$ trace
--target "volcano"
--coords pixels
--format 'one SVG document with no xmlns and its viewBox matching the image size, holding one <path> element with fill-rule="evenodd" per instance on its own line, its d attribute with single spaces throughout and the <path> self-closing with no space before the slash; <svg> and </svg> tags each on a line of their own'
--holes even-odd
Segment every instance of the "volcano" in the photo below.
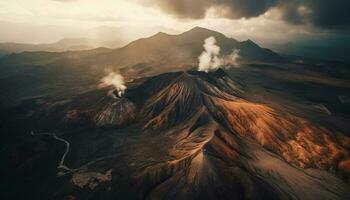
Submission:
<svg viewBox="0 0 350 200">
<path fill-rule="evenodd" d="M 349 155 L 350 139 L 342 132 L 316 122 L 312 118 L 292 112 L 281 105 L 277 106 L 259 102 L 250 97 L 245 85 L 234 80 L 222 69 L 209 73 L 194 71 L 171 72 L 128 82 L 128 89 L 122 98 L 111 98 L 107 90 L 91 91 L 81 95 L 77 99 L 46 110 L 51 115 L 63 116 L 65 125 L 69 133 L 63 131 L 62 137 L 70 137 L 72 151 L 67 165 L 69 170 L 46 186 L 46 193 L 39 194 L 56 199 L 67 197 L 90 199 L 112 199 L 119 196 L 123 199 L 347 199 L 349 193 L 347 181 L 350 176 L 350 159 Z M 79 130 L 74 134 L 70 133 L 74 128 L 75 124 L 79 124 Z M 80 130 L 85 124 L 89 129 Z"/>
<path fill-rule="evenodd" d="M 349 68 L 341 63 L 300 60 L 293 57 L 282 56 L 251 41 L 239 41 L 212 30 L 196 27 L 181 34 L 173 35 L 162 33 L 136 40 L 123 47 L 115 49 L 100 48 L 82 51 L 52 52 L 26 52 L 8 55 L 0 59 L 1 74 L 0 79 L 0 116 L 1 148 L 0 152 L 1 192 L 2 199 L 84 199 L 88 200 L 131 199 L 219 199 L 348 199 L 350 175 L 350 129 L 349 84 Z M 198 56 L 202 55 L 206 38 L 214 37 L 220 50 L 218 58 L 223 59 L 231 55 L 233 50 L 239 50 L 239 66 L 207 72 L 194 71 L 198 68 Z M 123 76 L 127 90 L 118 94 L 118 88 L 99 84 L 110 70 Z"/>
</svg>

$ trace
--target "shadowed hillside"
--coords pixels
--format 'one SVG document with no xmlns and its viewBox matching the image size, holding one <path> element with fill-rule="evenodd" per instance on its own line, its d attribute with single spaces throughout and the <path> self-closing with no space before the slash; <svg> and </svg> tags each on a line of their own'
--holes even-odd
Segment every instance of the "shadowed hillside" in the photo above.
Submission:
<svg viewBox="0 0 350 200">
<path fill-rule="evenodd" d="M 30 107 L 35 111 L 25 114 L 30 116 L 27 130 L 32 130 L 34 136 L 25 135 L 38 142 L 51 141 L 52 145 L 57 147 L 52 149 L 53 156 L 62 151 L 49 136 L 35 136 L 44 126 L 35 127 L 35 124 L 42 124 L 48 127 L 57 127 L 58 136 L 69 139 L 72 149 L 65 164 L 68 169 L 58 169 L 58 177 L 41 177 L 42 181 L 48 181 L 44 193 L 40 192 L 41 197 L 50 196 L 53 200 L 71 195 L 77 198 L 99 199 L 102 194 L 106 200 L 118 196 L 130 199 L 230 199 L 311 199 L 319 198 L 334 199 L 346 199 L 349 194 L 348 186 L 344 181 L 349 180 L 349 148 L 350 140 L 345 133 L 317 123 L 310 117 L 304 116 L 301 112 L 312 112 L 316 115 L 316 109 L 300 110 L 298 114 L 277 106 L 252 101 L 245 85 L 235 81 L 222 70 L 209 73 L 193 71 L 168 73 L 131 82 L 125 96 L 118 98 L 113 98 L 109 95 L 108 88 L 87 92 L 70 101 L 53 103 L 35 103 Z M 7 162 L 3 170 L 8 171 L 24 169 L 22 173 L 24 177 L 32 177 L 32 171 L 28 172 L 28 166 L 37 162 L 36 154 L 23 155 L 27 145 L 37 147 L 37 143 L 23 145 L 18 144 L 15 153 L 16 161 Z M 32 183 L 29 191 L 39 192 L 40 184 Z M 47 168 L 55 171 L 55 167 L 48 164 Z M 29 105 L 25 103 L 16 109 Z M 42 147 L 38 154 L 48 147 Z"/>
</svg>

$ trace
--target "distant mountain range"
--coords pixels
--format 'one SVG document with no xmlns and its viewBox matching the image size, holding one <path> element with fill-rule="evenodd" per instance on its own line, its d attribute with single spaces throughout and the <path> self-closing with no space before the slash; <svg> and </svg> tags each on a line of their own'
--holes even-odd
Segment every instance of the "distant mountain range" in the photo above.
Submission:
<svg viewBox="0 0 350 200">
<path fill-rule="evenodd" d="M 266 62 L 283 60 L 282 57 L 270 50 L 262 48 L 250 40 L 240 42 L 232 38 L 229 38 L 218 32 L 199 27 L 196 27 L 188 31 L 178 35 L 171 35 L 161 32 L 148 38 L 140 39 L 135 41 L 120 49 L 113 50 L 108 54 L 102 55 L 93 59 L 100 59 L 100 63 L 104 61 L 110 64 L 121 65 L 127 65 L 141 63 L 152 63 L 164 65 L 165 64 L 186 64 L 197 63 L 198 57 L 203 50 L 203 44 L 205 39 L 211 36 L 216 38 L 218 46 L 221 46 L 221 53 L 225 55 L 230 53 L 235 49 L 240 49 L 240 56 L 245 60 Z"/>
<path fill-rule="evenodd" d="M 348 54 L 349 50 L 350 52 L 350 47 L 346 45 L 333 46 L 329 46 L 321 44 L 311 45 L 293 43 L 289 42 L 291 43 L 280 44 L 270 45 L 272 49 L 282 54 L 289 55 L 305 57 L 313 59 L 322 60 L 337 61 L 350 62 L 350 58 Z"/>
<path fill-rule="evenodd" d="M 22 23 L 16 23 L 0 20 L 0 27 L 2 28 L 0 32 L 0 57 L 10 53 L 19 53 L 25 51 L 48 51 L 52 52 L 72 50 L 85 50 L 99 47 L 116 48 L 123 46 L 130 42 L 142 37 L 148 37 L 161 31 L 169 33 L 179 33 L 179 31 L 174 29 L 168 28 L 161 26 L 134 26 L 130 25 L 124 26 L 114 26 L 82 27 L 59 26 L 37 25 Z"/>
<path fill-rule="evenodd" d="M 82 51 L 58 52 L 27 52 L 12 54 L 4 57 L 0 62 L 3 65 L 18 65 L 22 64 L 29 65 L 36 65 L 49 64 L 53 65 L 57 64 L 61 65 L 63 62 L 72 65 L 94 66 L 98 65 L 108 66 L 114 68 L 119 68 L 127 66 L 142 65 L 147 65 L 167 67 L 176 67 L 195 64 L 198 60 L 198 57 L 203 50 L 203 44 L 205 39 L 211 36 L 215 37 L 223 55 L 229 54 L 235 49 L 239 49 L 242 60 L 254 62 L 280 62 L 284 59 L 276 53 L 268 49 L 262 48 L 250 40 L 240 42 L 234 39 L 228 37 L 218 32 L 199 27 L 196 27 L 188 31 L 177 35 L 172 35 L 160 32 L 150 37 L 136 40 L 123 47 L 114 49 L 99 48 L 97 49 Z M 80 41 L 70 40 L 64 40 L 52 45 L 46 45 L 46 48 L 56 49 L 59 48 L 79 48 L 84 49 L 92 41 L 81 39 Z M 38 46 L 38 51 L 45 51 L 42 46 Z M 110 43 L 107 45 L 113 45 Z"/>
<path fill-rule="evenodd" d="M 7 42 L 9 43 L 0 43 L 0 56 L 12 53 L 30 52 L 39 51 L 58 52 L 72 50 L 70 51 L 77 50 L 84 50 L 96 48 L 98 47 L 117 48 L 125 45 L 125 42 L 120 40 L 120 41 L 114 40 L 116 41 L 103 41 L 95 39 L 85 38 L 66 38 L 54 43 L 31 44 L 19 43 Z"/>
</svg>

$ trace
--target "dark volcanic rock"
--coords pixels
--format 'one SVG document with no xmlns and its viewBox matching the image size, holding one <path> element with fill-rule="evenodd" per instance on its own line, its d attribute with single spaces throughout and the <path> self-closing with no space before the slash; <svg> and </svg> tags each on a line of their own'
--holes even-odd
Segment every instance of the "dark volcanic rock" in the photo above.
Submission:
<svg viewBox="0 0 350 200">
<path fill-rule="evenodd" d="M 78 120 L 84 118 L 89 119 L 86 124 L 94 123 L 95 127 L 75 130 L 70 129 L 61 137 L 70 142 L 71 150 L 67 156 L 66 166 L 75 168 L 67 175 L 46 181 L 52 185 L 38 184 L 36 188 L 31 190 L 45 199 L 63 199 L 72 194 L 79 199 L 179 199 L 216 199 L 220 200 L 241 199 L 347 199 L 350 194 L 349 185 L 345 182 L 349 176 L 349 148 L 350 140 L 343 132 L 335 131 L 325 126 L 317 124 L 306 116 L 302 117 L 280 107 L 275 107 L 269 104 L 250 100 L 245 86 L 235 81 L 222 70 L 208 73 L 192 71 L 167 73 L 133 82 L 122 98 L 114 98 L 108 95 L 108 88 L 90 91 L 81 95 L 75 100 L 61 106 L 70 119 Z M 82 187 L 81 181 L 90 185 L 90 180 L 93 187 Z M 56 158 L 63 154 L 58 145 Z M 49 110 L 46 115 L 53 115 L 57 109 Z M 28 170 L 26 177 L 31 177 L 32 170 Z M 84 128 L 84 122 L 75 127 Z M 96 127 L 114 127 L 109 129 L 101 129 Z M 96 177 L 101 179 L 106 181 L 95 181 Z M 41 159 L 40 165 L 46 165 Z M 55 165 L 52 171 L 57 170 Z"/>
<path fill-rule="evenodd" d="M 125 126 L 131 123 L 135 119 L 136 115 L 136 109 L 133 103 L 127 99 L 125 98 L 111 98 L 111 100 L 102 107 L 100 111 L 99 110 L 93 119 L 97 127 L 120 127 Z"/>
</svg>

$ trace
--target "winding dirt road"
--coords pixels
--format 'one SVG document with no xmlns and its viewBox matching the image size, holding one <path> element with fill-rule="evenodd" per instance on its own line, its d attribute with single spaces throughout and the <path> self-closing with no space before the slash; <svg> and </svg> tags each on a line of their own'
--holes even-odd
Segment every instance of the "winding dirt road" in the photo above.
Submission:
<svg viewBox="0 0 350 200">
<path fill-rule="evenodd" d="M 57 176 L 63 176 L 70 173 L 78 171 L 84 169 L 86 169 L 91 165 L 97 162 L 107 159 L 116 157 L 116 155 L 110 155 L 97 158 L 77 168 L 71 168 L 64 164 L 65 163 L 65 159 L 67 156 L 70 150 L 71 144 L 66 140 L 57 136 L 56 134 L 52 133 L 39 133 L 37 134 L 33 132 L 35 131 L 30 131 L 30 134 L 34 136 L 35 135 L 48 135 L 52 137 L 56 140 L 62 142 L 66 145 L 65 151 L 61 158 L 59 163 L 57 167 L 58 169 L 65 170 L 63 171 L 58 172 Z"/>
</svg>

